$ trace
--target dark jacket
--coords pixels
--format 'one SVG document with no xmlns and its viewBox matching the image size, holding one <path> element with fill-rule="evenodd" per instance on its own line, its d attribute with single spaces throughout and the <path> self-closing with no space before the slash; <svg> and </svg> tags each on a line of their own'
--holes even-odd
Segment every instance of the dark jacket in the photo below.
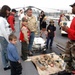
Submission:
<svg viewBox="0 0 75 75">
<path fill-rule="evenodd" d="M 56 31 L 56 27 L 53 25 L 48 24 L 50 25 L 47 27 L 48 36 L 49 37 L 54 37 L 54 31 Z M 49 29 L 50 31 L 49 33 L 48 31 Z"/>
<path fill-rule="evenodd" d="M 41 26 L 43 27 L 41 28 L 46 28 L 47 23 L 45 22 L 47 21 L 42 21 Z"/>
</svg>

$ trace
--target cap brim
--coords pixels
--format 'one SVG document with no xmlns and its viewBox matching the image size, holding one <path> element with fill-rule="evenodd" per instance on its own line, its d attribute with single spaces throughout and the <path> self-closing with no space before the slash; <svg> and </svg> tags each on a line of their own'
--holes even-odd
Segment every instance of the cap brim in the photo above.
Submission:
<svg viewBox="0 0 75 75">
<path fill-rule="evenodd" d="M 73 5 L 69 5 L 72 7 L 73 7 Z"/>
</svg>

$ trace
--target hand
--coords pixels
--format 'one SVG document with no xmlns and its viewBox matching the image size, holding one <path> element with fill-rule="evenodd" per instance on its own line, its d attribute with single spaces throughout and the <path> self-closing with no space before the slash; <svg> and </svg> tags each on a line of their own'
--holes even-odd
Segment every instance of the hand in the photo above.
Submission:
<svg viewBox="0 0 75 75">
<path fill-rule="evenodd" d="M 67 26 L 61 26 L 62 30 L 66 32 L 69 27 Z"/>
<path fill-rule="evenodd" d="M 21 39 L 20 42 L 22 42 Z"/>
<path fill-rule="evenodd" d="M 18 59 L 18 63 L 21 63 L 20 59 L 19 61 Z"/>
<path fill-rule="evenodd" d="M 27 44 L 29 44 L 29 41 L 27 41 Z"/>
<path fill-rule="evenodd" d="M 48 32 L 51 32 L 49 29 Z"/>
</svg>

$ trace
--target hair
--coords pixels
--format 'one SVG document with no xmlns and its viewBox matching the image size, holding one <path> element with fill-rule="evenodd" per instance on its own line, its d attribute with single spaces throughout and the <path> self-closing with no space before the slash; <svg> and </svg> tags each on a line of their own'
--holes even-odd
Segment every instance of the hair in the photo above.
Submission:
<svg viewBox="0 0 75 75">
<path fill-rule="evenodd" d="M 44 13 L 44 11 L 41 11 L 41 13 Z"/>
<path fill-rule="evenodd" d="M 29 8 L 25 11 L 28 12 L 26 11 L 30 10 L 33 11 L 31 10 L 33 9 Z"/>
<path fill-rule="evenodd" d="M 28 21 L 25 16 L 24 18 L 23 16 L 22 21 L 22 22 L 27 21 Z"/>
<path fill-rule="evenodd" d="M 13 41 L 11 40 L 16 39 L 18 38 L 13 34 L 10 34 L 9 37 L 9 41 Z"/>
<path fill-rule="evenodd" d="M 54 23 L 54 20 L 51 19 L 49 23 Z"/>
<path fill-rule="evenodd" d="M 7 17 L 7 12 L 6 14 L 7 9 L 9 12 L 11 9 L 9 6 L 6 5 L 2 6 L 2 7 L 0 11 L 0 16 L 5 17 Z"/>
<path fill-rule="evenodd" d="M 21 8 L 20 13 L 22 10 Z"/>
<path fill-rule="evenodd" d="M 15 9 L 11 9 L 13 10 L 11 11 L 16 13 L 16 10 Z"/>
</svg>

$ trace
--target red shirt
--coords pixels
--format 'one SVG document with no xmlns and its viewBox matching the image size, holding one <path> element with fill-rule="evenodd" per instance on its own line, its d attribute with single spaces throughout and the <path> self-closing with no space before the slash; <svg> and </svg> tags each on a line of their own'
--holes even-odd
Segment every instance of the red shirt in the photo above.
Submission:
<svg viewBox="0 0 75 75">
<path fill-rule="evenodd" d="M 12 30 L 13 31 L 15 31 L 14 24 L 15 26 L 15 19 L 14 15 L 11 14 L 7 19 L 8 23 L 9 23 Z"/>
<path fill-rule="evenodd" d="M 68 38 L 71 40 L 75 40 L 75 17 L 74 17 L 71 23 L 70 28 L 69 27 L 67 31 L 68 35 Z"/>
<path fill-rule="evenodd" d="M 21 40 L 23 43 L 25 41 L 24 37 L 24 33 L 23 35 L 22 31 L 20 31 L 20 35 L 19 40 Z M 30 39 L 30 31 L 25 25 L 24 27 L 28 30 L 27 33 L 28 39 Z M 23 26 L 22 25 L 22 27 L 23 27 Z"/>
</svg>

